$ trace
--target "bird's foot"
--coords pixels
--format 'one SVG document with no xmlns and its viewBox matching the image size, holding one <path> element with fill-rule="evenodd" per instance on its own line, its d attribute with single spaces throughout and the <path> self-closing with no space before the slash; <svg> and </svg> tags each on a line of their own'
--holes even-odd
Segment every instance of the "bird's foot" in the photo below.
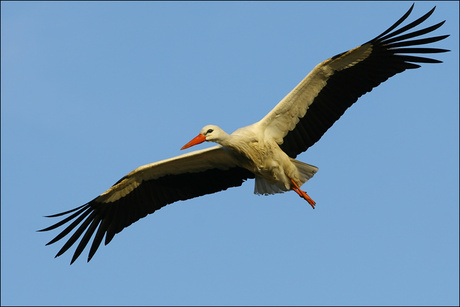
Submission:
<svg viewBox="0 0 460 307">
<path fill-rule="evenodd" d="M 316 202 L 312 199 L 309 196 L 306 192 L 301 190 L 297 184 L 290 178 L 290 180 L 293 185 L 292 184 L 292 189 L 302 198 L 306 200 L 312 207 L 314 210 Z"/>
</svg>

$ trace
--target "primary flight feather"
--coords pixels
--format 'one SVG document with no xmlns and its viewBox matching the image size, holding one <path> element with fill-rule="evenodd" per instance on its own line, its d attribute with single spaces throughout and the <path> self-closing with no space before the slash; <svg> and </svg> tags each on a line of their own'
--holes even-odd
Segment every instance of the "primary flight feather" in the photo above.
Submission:
<svg viewBox="0 0 460 307">
<path fill-rule="evenodd" d="M 71 262 L 77 259 L 94 235 L 89 252 L 88 261 L 92 258 L 104 238 L 106 245 L 113 239 L 114 235 L 138 220 L 168 204 L 224 190 L 241 185 L 247 179 L 255 178 L 255 193 L 268 195 L 293 190 L 314 208 L 315 202 L 300 187 L 318 171 L 317 167 L 295 160 L 296 156 L 317 142 L 322 136 L 358 98 L 394 75 L 408 69 L 418 68 L 420 63 L 442 63 L 438 60 L 419 56 L 419 54 L 440 53 L 450 50 L 421 46 L 445 39 L 448 35 L 420 37 L 441 27 L 444 21 L 419 30 L 413 30 L 433 13 L 435 8 L 409 24 L 399 27 L 413 11 L 413 6 L 394 24 L 384 32 L 373 39 L 353 49 L 335 56 L 319 64 L 284 98 L 260 121 L 228 134 L 215 125 L 206 125 L 195 138 L 185 145 L 182 150 L 206 141 L 218 143 L 214 147 L 185 154 L 176 157 L 142 166 L 123 177 L 108 190 L 84 205 L 65 212 L 49 216 L 56 217 L 66 216 L 62 221 L 39 231 L 48 231 L 68 224 L 49 244 L 55 243 L 66 236 L 71 235 L 55 257 L 60 256 L 79 240 Z"/>
</svg>

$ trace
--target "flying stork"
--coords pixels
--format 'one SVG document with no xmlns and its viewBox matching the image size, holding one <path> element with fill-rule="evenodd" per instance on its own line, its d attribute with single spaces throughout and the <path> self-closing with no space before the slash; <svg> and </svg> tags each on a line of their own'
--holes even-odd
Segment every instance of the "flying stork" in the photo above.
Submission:
<svg viewBox="0 0 460 307">
<path fill-rule="evenodd" d="M 422 38 L 421 36 L 437 29 L 443 25 L 444 21 L 419 30 L 412 30 L 431 16 L 435 8 L 416 20 L 404 26 L 400 26 L 412 12 L 414 4 L 400 19 L 380 35 L 355 48 L 332 57 L 320 63 L 260 121 L 228 134 L 216 125 L 206 125 L 195 138 L 181 148 L 185 149 L 205 141 L 218 143 L 214 147 L 190 152 L 168 159 L 138 167 L 118 181 L 106 191 L 84 205 L 49 217 L 67 216 L 57 223 L 39 231 L 49 231 L 71 223 L 46 245 L 52 244 L 71 234 L 56 256 L 60 256 L 79 240 L 70 264 L 77 259 L 95 233 L 86 261 L 90 261 L 105 236 L 106 245 L 120 232 L 131 224 L 165 206 L 180 200 L 185 200 L 239 186 L 247 179 L 255 179 L 255 193 L 267 195 L 293 190 L 314 208 L 315 202 L 300 187 L 318 171 L 317 167 L 295 160 L 296 156 L 315 144 L 323 135 L 357 99 L 391 77 L 408 69 L 420 68 L 419 63 L 443 63 L 435 59 L 417 56 L 418 54 L 441 53 L 449 50 L 423 46 L 444 39 L 450 35 L 444 35 Z"/>
</svg>

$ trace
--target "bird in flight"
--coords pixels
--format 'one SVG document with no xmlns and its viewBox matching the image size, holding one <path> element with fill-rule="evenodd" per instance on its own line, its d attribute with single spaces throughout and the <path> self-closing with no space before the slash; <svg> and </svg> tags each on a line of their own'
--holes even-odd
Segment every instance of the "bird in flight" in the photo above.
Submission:
<svg viewBox="0 0 460 307">
<path fill-rule="evenodd" d="M 122 230 L 140 219 L 171 203 L 217 192 L 241 185 L 246 179 L 255 179 L 255 193 L 265 195 L 293 191 L 315 208 L 315 201 L 300 187 L 317 173 L 318 168 L 295 159 L 297 155 L 305 151 L 319 140 L 323 135 L 357 99 L 391 77 L 408 69 L 420 68 L 419 63 L 443 63 L 436 59 L 418 56 L 420 54 L 441 53 L 449 50 L 423 46 L 445 39 L 448 35 L 421 37 L 441 27 L 445 21 L 417 30 L 413 29 L 431 16 L 435 8 L 416 20 L 404 26 L 400 25 L 409 17 L 413 9 L 413 4 L 404 15 L 383 33 L 358 47 L 334 56 L 320 63 L 260 121 L 228 134 L 216 125 L 208 125 L 201 129 L 200 133 L 181 149 L 185 149 L 206 141 L 218 143 L 213 147 L 195 151 L 139 167 L 116 182 L 111 188 L 84 205 L 49 217 L 64 217 L 60 222 L 39 231 L 49 231 L 69 223 L 47 246 L 71 234 L 56 256 L 60 256 L 79 240 L 70 264 L 77 259 L 94 235 L 87 260 L 90 261 L 105 236 L 106 246 Z"/>
</svg>

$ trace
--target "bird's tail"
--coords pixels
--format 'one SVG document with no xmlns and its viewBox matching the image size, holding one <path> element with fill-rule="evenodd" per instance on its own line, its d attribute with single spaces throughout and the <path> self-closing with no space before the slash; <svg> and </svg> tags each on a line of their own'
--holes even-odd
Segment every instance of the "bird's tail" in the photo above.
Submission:
<svg viewBox="0 0 460 307">
<path fill-rule="evenodd" d="M 289 190 L 283 183 L 279 182 L 271 183 L 262 177 L 256 175 L 255 181 L 254 192 L 256 194 L 263 195 L 267 195 L 285 192 Z M 300 186 L 310 179 L 318 171 L 317 167 L 294 159 L 290 159 L 297 169 L 299 173 L 299 178 L 301 182 Z"/>
<path fill-rule="evenodd" d="M 303 184 L 307 181 L 314 176 L 314 174 L 318 171 L 317 167 L 300 161 L 293 159 L 291 159 L 291 161 L 296 167 L 299 172 L 299 178 L 302 184 Z"/>
</svg>

